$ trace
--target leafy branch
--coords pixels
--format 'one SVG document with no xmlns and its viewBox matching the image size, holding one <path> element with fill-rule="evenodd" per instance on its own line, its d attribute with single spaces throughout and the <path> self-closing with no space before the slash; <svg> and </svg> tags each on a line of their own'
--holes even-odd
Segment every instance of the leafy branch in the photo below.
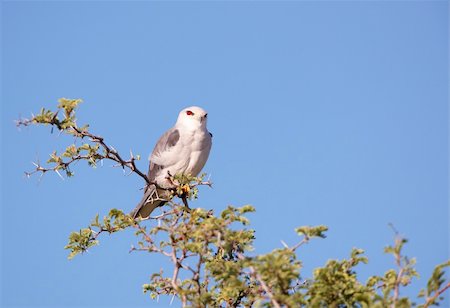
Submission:
<svg viewBox="0 0 450 308">
<path fill-rule="evenodd" d="M 170 197 L 162 213 L 144 220 L 136 219 L 118 209 L 113 209 L 101 220 L 98 214 L 87 227 L 71 233 L 65 249 L 69 250 L 69 259 L 85 252 L 97 244 L 102 233 L 113 234 L 132 227 L 138 239 L 136 246 L 132 246 L 130 252 L 140 252 L 155 253 L 166 257 L 171 266 L 151 275 L 149 282 L 143 285 L 143 291 L 153 298 L 167 295 L 178 298 L 183 307 L 250 307 L 254 306 L 277 307 L 410 307 L 415 304 L 408 297 L 401 297 L 400 289 L 409 286 L 413 278 L 418 276 L 415 266 L 415 259 L 403 255 L 403 247 L 408 242 L 395 231 L 394 244 L 385 248 L 385 253 L 393 255 L 396 269 L 390 269 L 380 276 L 372 276 L 364 283 L 358 279 L 356 267 L 369 262 L 362 249 L 354 248 L 347 259 L 339 260 L 330 259 L 324 266 L 315 269 L 311 278 L 301 278 L 302 263 L 297 258 L 297 251 L 314 238 L 325 238 L 328 227 L 323 225 L 298 227 L 295 231 L 300 237 L 299 241 L 291 247 L 282 241 L 283 246 L 268 253 L 256 255 L 252 253 L 255 231 L 248 228 L 250 222 L 246 215 L 256 210 L 251 206 L 235 207 L 229 206 L 218 215 L 214 215 L 213 211 L 199 208 L 189 210 L 186 200 L 198 197 L 198 186 L 211 185 L 204 175 L 197 177 L 179 175 L 170 176 L 175 186 L 169 193 Z M 38 115 L 16 121 L 18 126 L 49 125 L 64 133 L 86 141 L 80 145 L 70 144 L 61 155 L 56 152 L 51 153 L 45 167 L 36 161 L 34 170 L 26 173 L 28 177 L 36 173 L 44 174 L 51 171 L 62 177 L 61 172 L 65 172 L 67 177 L 75 175 L 70 169 L 75 162 L 85 161 L 94 168 L 102 160 L 110 160 L 120 167 L 140 176 L 148 185 L 152 184 L 144 173 L 136 167 L 135 161 L 140 159 L 139 155 L 135 156 L 130 151 L 130 158 L 125 159 L 101 137 L 90 132 L 88 124 L 79 128 L 76 122 L 75 111 L 82 100 L 76 99 L 60 99 L 57 111 L 42 109 Z M 439 305 L 450 286 L 444 270 L 450 266 L 450 260 L 435 267 L 425 289 L 418 294 L 424 302 L 419 307 Z M 184 204 L 178 204 L 175 197 L 180 198 Z"/>
<path fill-rule="evenodd" d="M 432 305 L 439 305 L 439 302 L 443 300 L 442 294 L 450 288 L 450 282 L 446 282 L 444 269 L 450 266 L 450 260 L 449 260 L 437 266 L 436 266 L 427 284 L 427 288 L 422 290 L 419 294 L 419 297 L 425 297 L 426 302 L 418 307 L 424 308 L 428 307 Z"/>
<path fill-rule="evenodd" d="M 45 125 L 49 125 L 56 128 L 62 132 L 80 139 L 88 139 L 90 143 L 85 143 L 80 146 L 73 144 L 69 145 L 63 153 L 59 155 L 54 151 L 47 162 L 50 166 L 47 167 L 43 166 L 38 162 L 34 162 L 35 170 L 25 173 L 28 177 L 36 173 L 44 174 L 49 171 L 54 171 L 62 178 L 60 171 L 64 171 L 67 177 L 73 176 L 70 166 L 77 161 L 83 160 L 87 161 L 90 166 L 95 167 L 99 161 L 110 160 L 116 163 L 116 166 L 129 169 L 130 173 L 134 173 L 141 177 L 147 184 L 151 184 L 145 173 L 137 168 L 135 161 L 140 159 L 140 155 L 134 156 L 130 150 L 130 159 L 123 159 L 116 149 L 106 143 L 103 137 L 94 134 L 88 131 L 90 125 L 78 126 L 75 112 L 82 99 L 72 99 L 60 98 L 56 112 L 42 108 L 39 114 L 35 115 L 28 119 L 24 118 L 16 121 L 16 126 Z"/>
</svg>

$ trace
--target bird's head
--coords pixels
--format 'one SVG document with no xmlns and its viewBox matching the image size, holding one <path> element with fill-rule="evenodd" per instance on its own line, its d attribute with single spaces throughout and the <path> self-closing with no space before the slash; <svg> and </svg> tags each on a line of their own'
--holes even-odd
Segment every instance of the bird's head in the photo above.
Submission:
<svg viewBox="0 0 450 308">
<path fill-rule="evenodd" d="M 182 110 L 179 114 L 177 122 L 177 125 L 182 125 L 186 127 L 186 128 L 195 129 L 199 129 L 201 128 L 206 129 L 207 119 L 207 112 L 201 108 L 196 106 L 192 106 Z"/>
</svg>

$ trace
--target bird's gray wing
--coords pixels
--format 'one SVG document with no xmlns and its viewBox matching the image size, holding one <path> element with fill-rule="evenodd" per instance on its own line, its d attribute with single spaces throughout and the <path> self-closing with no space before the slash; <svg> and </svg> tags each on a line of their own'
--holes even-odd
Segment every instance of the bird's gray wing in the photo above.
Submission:
<svg viewBox="0 0 450 308">
<path fill-rule="evenodd" d="M 161 170 L 172 163 L 171 161 L 167 159 L 167 153 L 178 143 L 180 136 L 179 131 L 175 128 L 171 128 L 162 135 L 155 146 L 150 157 L 149 171 L 148 176 L 150 182 L 153 182 Z M 149 217 L 155 208 L 163 205 L 166 201 L 159 198 L 158 194 L 160 194 L 164 191 L 157 190 L 155 185 L 149 185 L 146 189 L 143 197 L 136 207 L 130 215 L 134 218 L 140 217 L 145 218 Z"/>
<path fill-rule="evenodd" d="M 154 181 L 154 180 L 162 169 L 174 162 L 167 160 L 166 155 L 178 142 L 180 138 L 180 134 L 177 128 L 171 128 L 162 135 L 156 144 L 154 148 L 150 157 L 150 161 L 149 168 L 148 177 L 150 181 Z"/>
</svg>

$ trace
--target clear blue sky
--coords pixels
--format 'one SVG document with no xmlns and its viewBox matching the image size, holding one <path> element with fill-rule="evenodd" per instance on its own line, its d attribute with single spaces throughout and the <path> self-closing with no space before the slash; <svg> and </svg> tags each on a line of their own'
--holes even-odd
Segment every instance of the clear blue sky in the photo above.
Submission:
<svg viewBox="0 0 450 308">
<path fill-rule="evenodd" d="M 371 263 L 359 268 L 361 277 L 382 273 L 394 264 L 391 257 L 383 254 L 383 247 L 392 242 L 391 221 L 410 241 L 405 252 L 416 257 L 422 278 L 414 283 L 413 292 L 424 286 L 433 266 L 449 258 L 448 163 L 448 1 L 318 1 L 232 1 L 106 2 L 2 1 L 2 78 L 1 117 L 2 139 L 1 158 L 2 305 L 6 307 L 24 306 L 121 307 L 158 306 L 141 292 L 141 285 L 165 264 L 158 256 L 127 252 L 135 240 L 131 232 L 102 237 L 101 245 L 69 262 L 64 247 L 70 232 L 86 226 L 96 214 L 105 215 L 112 206 L 129 212 L 141 198 L 142 181 L 136 176 L 126 176 L 108 164 L 94 170 L 82 164 L 77 165 L 75 178 L 63 181 L 50 173 L 41 180 L 24 178 L 23 171 L 32 169 L 32 160 L 44 161 L 53 149 L 62 149 L 73 140 L 44 128 L 16 129 L 13 121 L 21 115 L 27 116 L 43 107 L 54 108 L 59 97 L 81 98 L 85 101 L 79 111 L 79 123 L 90 123 L 92 131 L 102 135 L 119 151 L 139 153 L 146 158 L 158 137 L 173 124 L 180 109 L 195 104 L 209 110 L 209 129 L 214 135 L 213 149 L 205 169 L 212 177 L 214 188 L 201 190 L 201 198 L 192 205 L 220 211 L 228 205 L 253 204 L 258 211 L 249 216 L 256 231 L 255 252 L 264 253 L 281 246 L 280 239 L 292 245 L 297 239 L 293 228 L 302 225 L 326 224 L 330 227 L 328 239 L 316 241 L 301 249 L 300 259 L 304 262 L 303 276 L 310 277 L 313 269 L 324 264 L 330 258 L 345 258 L 353 246 L 365 249 Z M 168 305 L 169 299 L 161 299 L 160 306 Z M 145 158 L 138 166 L 147 169 Z"/>
</svg>

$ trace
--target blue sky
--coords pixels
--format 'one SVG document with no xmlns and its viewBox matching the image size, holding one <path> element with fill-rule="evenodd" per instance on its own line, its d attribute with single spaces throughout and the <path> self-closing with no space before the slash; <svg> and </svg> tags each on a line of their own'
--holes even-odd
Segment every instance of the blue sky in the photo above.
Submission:
<svg viewBox="0 0 450 308">
<path fill-rule="evenodd" d="M 369 265 L 359 267 L 361 278 L 382 273 L 394 265 L 392 258 L 383 254 L 383 247 L 392 242 L 393 234 L 387 223 L 393 223 L 410 241 L 406 249 L 408 255 L 417 257 L 417 267 L 422 277 L 414 283 L 410 295 L 424 285 L 434 266 L 448 259 L 449 248 L 448 171 L 448 1 L 281 1 L 157 1 L 153 2 L 135 1 L 2 1 L 2 90 L 1 119 L 2 141 L 1 162 L 2 306 L 149 307 L 159 305 L 142 293 L 141 286 L 166 263 L 158 256 L 127 252 L 135 240 L 131 232 L 102 237 L 101 245 L 69 262 L 64 247 L 70 232 L 86 226 L 97 213 L 104 216 L 112 206 L 129 212 L 141 198 L 142 181 L 136 176 L 126 176 L 108 164 L 94 170 L 79 163 L 75 178 L 63 181 L 57 175 L 26 179 L 22 172 L 32 168 L 31 160 L 45 161 L 52 150 L 65 148 L 73 140 L 44 128 L 16 129 L 13 120 L 45 107 L 54 108 L 59 97 L 84 98 L 78 114 L 79 123 L 90 123 L 92 132 L 102 135 L 119 151 L 139 153 L 146 158 L 158 137 L 175 122 L 179 110 L 190 105 L 199 105 L 209 111 L 209 129 L 214 135 L 213 149 L 205 169 L 211 176 L 215 188 L 201 190 L 200 199 L 191 205 L 220 211 L 228 205 L 253 204 L 258 211 L 249 216 L 256 231 L 255 253 L 264 253 L 281 246 L 280 239 L 292 245 L 297 239 L 293 228 L 302 225 L 326 224 L 330 227 L 328 239 L 316 241 L 301 249 L 299 257 L 304 263 L 303 276 L 310 277 L 313 269 L 324 264 L 330 258 L 346 258 L 352 247 L 364 248 L 369 258 Z M 148 169 L 145 158 L 138 165 L 144 170 Z M 160 306 L 168 305 L 170 299 L 160 299 Z"/>
</svg>

